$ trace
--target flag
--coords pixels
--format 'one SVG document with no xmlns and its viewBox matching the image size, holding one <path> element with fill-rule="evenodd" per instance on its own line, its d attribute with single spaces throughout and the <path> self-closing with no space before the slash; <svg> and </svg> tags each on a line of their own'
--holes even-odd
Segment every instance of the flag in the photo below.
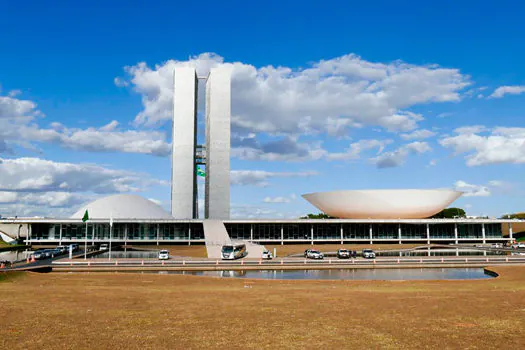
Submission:
<svg viewBox="0 0 525 350">
<path fill-rule="evenodd" d="M 204 171 L 199 167 L 197 167 L 197 175 L 203 177 L 207 176 L 206 175 Z"/>
<path fill-rule="evenodd" d="M 86 222 L 90 219 L 89 218 L 88 210 L 86 210 L 82 219 L 82 222 Z"/>
</svg>

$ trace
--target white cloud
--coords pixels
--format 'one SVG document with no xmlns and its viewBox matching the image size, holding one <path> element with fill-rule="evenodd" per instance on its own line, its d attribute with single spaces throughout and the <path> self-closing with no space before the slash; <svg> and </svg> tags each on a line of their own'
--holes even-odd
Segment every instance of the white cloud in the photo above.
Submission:
<svg viewBox="0 0 525 350">
<path fill-rule="evenodd" d="M 462 196 L 469 197 L 480 197 L 488 196 L 492 195 L 490 189 L 486 186 L 470 184 L 465 182 L 466 181 L 458 180 L 460 181 L 456 181 L 455 186 L 454 184 L 456 190 L 459 191 L 465 192 Z"/>
<path fill-rule="evenodd" d="M 420 154 L 428 152 L 432 150 L 430 146 L 425 142 L 417 141 L 405 145 L 400 147 L 396 150 L 391 152 L 386 152 L 382 154 L 377 157 L 371 159 L 372 162 L 375 163 L 378 168 L 383 168 L 396 167 L 404 164 L 409 154 Z"/>
<path fill-rule="evenodd" d="M 520 94 L 525 93 L 525 85 L 520 85 L 522 86 L 502 86 L 497 88 L 489 97 L 490 98 L 501 98 L 505 96 L 507 94 L 519 95 Z"/>
<path fill-rule="evenodd" d="M 444 147 L 453 149 L 456 154 L 462 154 L 466 153 L 466 164 L 470 166 L 474 166 L 505 163 L 521 164 L 525 163 L 525 128 L 518 128 L 498 127 L 490 130 L 477 126 L 455 129 L 457 135 L 444 137 L 438 142 Z M 486 130 L 489 134 L 487 135 L 479 135 Z"/>
<path fill-rule="evenodd" d="M 268 196 L 263 199 L 263 202 L 266 203 L 289 203 L 296 200 L 296 198 L 297 198 L 295 194 L 293 194 L 289 196 L 284 196 L 270 197 Z"/>
<path fill-rule="evenodd" d="M 419 129 L 409 133 L 404 133 L 399 136 L 405 140 L 409 140 L 424 139 L 429 138 L 437 134 L 436 133 L 436 132 L 430 130 L 424 129 Z"/>
<path fill-rule="evenodd" d="M 232 170 L 230 179 L 232 185 L 248 185 L 259 186 L 263 187 L 268 185 L 268 179 L 273 178 L 305 177 L 308 177 L 318 175 L 318 173 L 313 171 L 299 172 L 272 172 L 260 170 Z"/>
<path fill-rule="evenodd" d="M 36 158 L 29 158 L 7 159 L 0 158 L 0 191 L 23 192 L 89 192 L 100 193 L 133 192 L 139 191 L 153 184 L 160 184 L 159 180 L 154 180 L 143 174 L 119 170 L 113 170 L 90 164 L 82 164 L 62 163 Z"/>
<path fill-rule="evenodd" d="M 448 69 L 435 66 L 416 66 L 397 61 L 388 64 L 368 62 L 352 54 L 314 63 L 306 68 L 297 69 L 269 66 L 257 68 L 241 62 L 225 63 L 221 56 L 205 53 L 185 61 L 169 60 L 150 69 L 144 62 L 125 68 L 131 87 L 141 95 L 144 108 L 136 117 L 136 123 L 151 125 L 161 123 L 171 118 L 172 100 L 172 74 L 176 66 L 195 66 L 199 75 L 205 75 L 211 67 L 223 65 L 232 69 L 232 121 L 234 129 L 257 132 L 293 134 L 298 132 L 344 134 L 344 129 L 358 125 L 378 125 L 394 130 L 408 131 L 415 128 L 421 116 L 405 110 L 421 103 L 455 101 L 460 100 L 460 91 L 469 84 L 469 78 L 455 69 Z"/>
</svg>

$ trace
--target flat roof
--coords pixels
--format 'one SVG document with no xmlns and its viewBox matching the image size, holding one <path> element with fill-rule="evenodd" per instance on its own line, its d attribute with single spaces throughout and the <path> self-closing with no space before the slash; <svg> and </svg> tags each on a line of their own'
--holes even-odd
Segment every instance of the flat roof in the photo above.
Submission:
<svg viewBox="0 0 525 350">
<path fill-rule="evenodd" d="M 410 224 L 435 224 L 458 223 L 466 224 L 471 223 L 514 223 L 525 222 L 525 220 L 515 219 L 477 219 L 457 218 L 455 219 L 236 219 L 220 220 L 226 224 L 232 223 L 259 224 L 296 224 L 305 223 L 328 224 L 351 223 L 388 224 L 399 224 L 403 223 Z M 4 218 L 0 220 L 0 224 L 34 224 L 39 223 L 54 224 L 82 223 L 82 219 L 61 218 L 63 219 L 49 218 Z M 190 219 L 186 220 L 178 219 L 131 219 L 113 219 L 113 223 L 147 223 L 152 224 L 201 223 L 206 219 Z M 109 219 L 93 219 L 88 221 L 88 224 L 99 223 L 109 223 Z"/>
</svg>

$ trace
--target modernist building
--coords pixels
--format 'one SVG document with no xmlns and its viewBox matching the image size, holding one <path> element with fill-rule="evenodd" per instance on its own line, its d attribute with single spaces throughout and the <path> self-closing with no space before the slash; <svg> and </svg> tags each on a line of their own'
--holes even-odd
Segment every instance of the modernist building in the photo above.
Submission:
<svg viewBox="0 0 525 350">
<path fill-rule="evenodd" d="M 94 201 L 67 219 L 29 218 L 0 219 L 0 236 L 5 240 L 21 239 L 28 244 L 60 244 L 89 241 L 93 244 L 103 242 L 128 243 L 212 244 L 215 231 L 221 231 L 220 237 L 262 243 L 393 243 L 476 243 L 498 242 L 513 239 L 512 220 L 478 219 L 424 219 L 443 209 L 460 196 L 460 192 L 449 190 L 379 190 L 319 192 L 302 196 L 323 212 L 342 219 L 318 220 L 230 220 L 230 119 L 231 111 L 230 72 L 222 68 L 214 68 L 206 78 L 198 77 L 194 68 L 176 68 L 174 73 L 173 134 L 171 214 L 149 200 L 133 195 L 116 195 Z M 206 145 L 197 145 L 197 119 L 199 79 L 206 79 Z M 205 165 L 205 220 L 197 218 L 197 165 Z M 87 225 L 81 221 L 86 208 L 90 215 Z M 502 234 L 505 225 L 509 226 L 509 236 L 505 239 Z"/>
<path fill-rule="evenodd" d="M 172 177 L 171 206 L 171 215 L 177 219 L 193 219 L 198 217 L 197 182 L 197 166 L 202 165 L 206 167 L 205 176 L 205 218 L 216 219 L 228 219 L 230 214 L 230 130 L 231 108 L 231 92 L 230 71 L 224 68 L 212 68 L 206 79 L 206 108 L 205 112 L 206 136 L 205 145 L 197 145 L 198 87 L 198 77 L 195 69 L 189 67 L 175 68 L 174 75 L 173 126 Z"/>
</svg>

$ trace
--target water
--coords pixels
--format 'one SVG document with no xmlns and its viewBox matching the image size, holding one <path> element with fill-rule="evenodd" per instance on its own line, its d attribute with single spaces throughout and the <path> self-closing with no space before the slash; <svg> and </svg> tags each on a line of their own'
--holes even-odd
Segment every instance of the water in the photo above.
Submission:
<svg viewBox="0 0 525 350">
<path fill-rule="evenodd" d="M 472 279 L 484 279 L 493 278 L 493 276 L 486 274 L 483 268 L 412 268 L 408 269 L 342 269 L 320 270 L 266 270 L 218 271 L 171 271 L 147 272 L 145 273 L 176 274 L 192 275 L 214 277 L 237 278 L 271 279 L 276 280 L 449 280 Z"/>
</svg>

